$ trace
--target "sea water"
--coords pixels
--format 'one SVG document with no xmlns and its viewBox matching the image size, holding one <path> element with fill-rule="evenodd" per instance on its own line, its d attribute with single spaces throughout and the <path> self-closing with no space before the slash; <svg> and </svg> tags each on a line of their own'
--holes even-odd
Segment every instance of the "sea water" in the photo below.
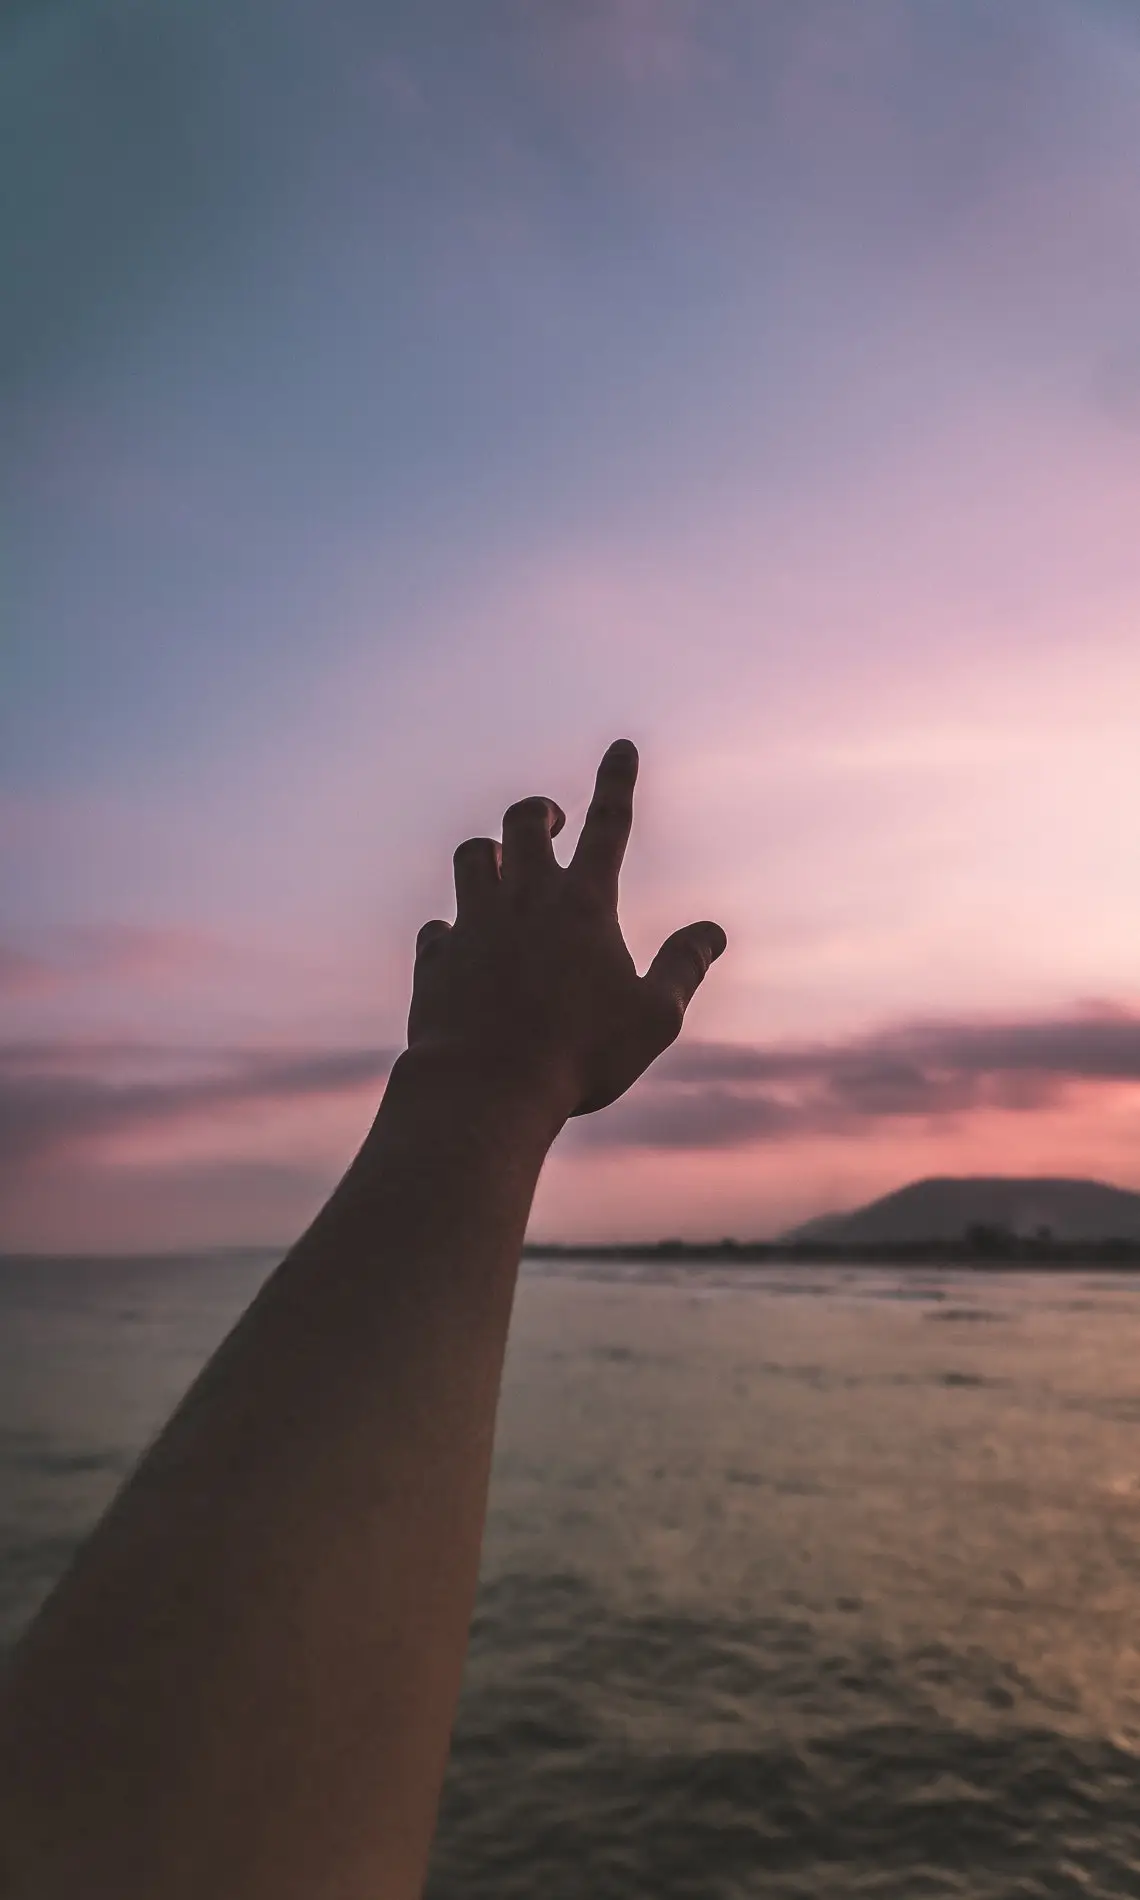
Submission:
<svg viewBox="0 0 1140 1900">
<path fill-rule="evenodd" d="M 1140 1895 L 1140 1279 L 1128 1275 L 668 1268 L 562 1261 L 525 1264 L 508 1355 L 479 1598 L 428 1891 L 429 1900 L 737 1900 L 737 1896 L 941 1896 Z M 142 1447 L 273 1264 L 267 1256 L 176 1260 L 0 1263 L 0 1615 L 7 1638 L 17 1633 Z"/>
</svg>

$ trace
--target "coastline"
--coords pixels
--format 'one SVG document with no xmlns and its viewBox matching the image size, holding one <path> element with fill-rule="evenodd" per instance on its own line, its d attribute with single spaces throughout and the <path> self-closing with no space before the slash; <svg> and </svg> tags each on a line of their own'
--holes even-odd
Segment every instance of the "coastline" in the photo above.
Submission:
<svg viewBox="0 0 1140 1900">
<path fill-rule="evenodd" d="M 648 1264 L 661 1263 L 736 1265 L 839 1266 L 855 1268 L 955 1267 L 982 1271 L 1031 1270 L 1083 1271 L 1090 1269 L 1140 1271 L 1140 1240 L 1112 1238 L 1093 1240 L 1044 1240 L 1001 1233 L 956 1240 L 918 1240 L 906 1242 L 848 1243 L 717 1240 L 706 1242 L 671 1239 L 649 1242 L 567 1244 L 554 1242 L 526 1243 L 523 1259 L 606 1259 Z"/>
</svg>

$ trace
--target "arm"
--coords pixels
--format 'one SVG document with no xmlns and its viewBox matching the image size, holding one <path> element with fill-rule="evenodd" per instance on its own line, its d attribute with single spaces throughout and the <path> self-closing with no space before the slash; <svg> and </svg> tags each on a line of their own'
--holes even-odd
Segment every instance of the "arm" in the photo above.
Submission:
<svg viewBox="0 0 1140 1900">
<path fill-rule="evenodd" d="M 502 844 L 473 839 L 455 853 L 457 923 L 425 925 L 418 942 L 408 1040 L 362 1150 L 330 1201 L 216 1353 L 90 1539 L 16 1652 L 0 1717 L 0 1891 L 10 1900 L 345 1900 L 412 1900 L 422 1887 L 459 1686 L 478 1565 L 499 1383 L 518 1260 L 534 1188 L 548 1147 L 568 1116 L 612 1102 L 678 1033 L 686 1003 L 725 941 L 717 925 L 696 924 L 670 938 L 643 979 L 636 975 L 616 922 L 617 877 L 631 821 L 636 751 L 623 741 L 607 752 L 572 864 L 561 869 L 550 844 L 564 820 L 552 800 L 527 799 L 505 814 Z"/>
</svg>

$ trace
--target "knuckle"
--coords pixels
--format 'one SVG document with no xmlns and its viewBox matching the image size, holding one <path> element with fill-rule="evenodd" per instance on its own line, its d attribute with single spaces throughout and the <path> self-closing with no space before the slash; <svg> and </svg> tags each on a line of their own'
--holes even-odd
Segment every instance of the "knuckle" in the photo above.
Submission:
<svg viewBox="0 0 1140 1900">
<path fill-rule="evenodd" d="M 690 978 L 695 982 L 701 981 L 707 971 L 709 960 L 704 940 L 689 938 L 682 947 Z"/>
<path fill-rule="evenodd" d="M 493 847 L 493 841 L 488 838 L 474 837 L 463 841 L 457 846 L 453 855 L 456 862 L 487 854 Z"/>
<path fill-rule="evenodd" d="M 685 1015 L 685 1000 L 678 990 L 670 986 L 656 990 L 654 997 L 654 1020 L 659 1034 L 665 1044 L 672 1043 L 680 1033 Z"/>
<path fill-rule="evenodd" d="M 441 922 L 436 921 L 424 925 L 417 936 L 415 950 L 418 960 L 433 957 L 440 950 L 450 933 L 449 927 Z"/>
<path fill-rule="evenodd" d="M 678 993 L 674 992 L 668 996 L 665 1011 L 665 1017 L 673 1038 L 679 1034 L 682 1026 L 685 1014 L 685 1001 Z"/>
<path fill-rule="evenodd" d="M 597 825 L 613 828 L 623 827 L 629 822 L 630 810 L 628 803 L 614 798 L 606 797 L 593 801 L 590 812 L 590 818 Z"/>
<path fill-rule="evenodd" d="M 550 814 L 549 801 L 540 796 L 532 796 L 514 802 L 507 810 L 504 817 L 504 822 L 526 822 L 547 824 Z"/>
</svg>

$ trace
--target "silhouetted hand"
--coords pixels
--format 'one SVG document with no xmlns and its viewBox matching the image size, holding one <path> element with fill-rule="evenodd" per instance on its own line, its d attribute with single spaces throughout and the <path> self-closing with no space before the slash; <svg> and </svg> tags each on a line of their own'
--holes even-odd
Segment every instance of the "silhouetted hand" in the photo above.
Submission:
<svg viewBox="0 0 1140 1900">
<path fill-rule="evenodd" d="M 631 827 L 638 756 L 633 743 L 621 739 L 609 747 L 598 770 L 595 790 L 572 861 L 565 869 L 558 864 L 551 845 L 566 819 L 555 801 L 539 795 L 512 805 L 504 815 L 502 844 L 486 837 L 460 844 L 454 859 L 457 914 L 454 926 L 434 919 L 419 931 L 408 1035 L 410 1052 L 423 1048 L 445 1049 L 495 1082 L 534 1089 L 561 1116 L 591 1112 L 617 1099 L 678 1035 L 688 1003 L 727 941 L 719 925 L 706 921 L 690 924 L 667 938 L 644 976 L 639 977 L 623 939 L 617 915 L 618 878 Z"/>
<path fill-rule="evenodd" d="M 566 1116 L 612 1102 L 678 1034 L 686 1005 L 726 940 L 716 924 L 696 923 L 669 938 L 644 977 L 638 977 L 616 921 L 618 874 L 631 823 L 637 752 L 625 741 L 606 752 L 572 865 L 561 870 L 550 845 L 564 818 L 552 800 L 529 798 L 505 813 L 502 844 L 474 839 L 456 852 L 457 923 L 428 923 L 419 939 L 408 1040 L 362 1148 L 332 1196 L 205 1368 L 5 1667 L 0 1707 L 0 1889 L 24 1900 L 76 1895 L 127 1900 L 309 1900 L 318 1893 L 354 1900 L 416 1900 L 422 1893 L 474 1600 L 504 1351 L 526 1223 L 547 1149 Z"/>
</svg>

